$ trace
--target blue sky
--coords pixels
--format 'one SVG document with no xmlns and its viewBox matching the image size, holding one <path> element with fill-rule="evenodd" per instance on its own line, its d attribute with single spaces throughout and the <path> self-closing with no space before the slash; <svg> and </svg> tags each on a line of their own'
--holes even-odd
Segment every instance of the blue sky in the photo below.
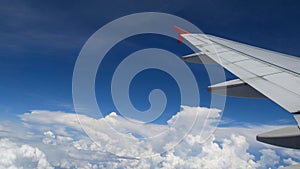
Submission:
<svg viewBox="0 0 300 169">
<path fill-rule="evenodd" d="M 0 90 L 1 94 L 0 101 L 1 118 L 14 118 L 15 114 L 21 114 L 32 109 L 65 110 L 72 111 L 72 104 L 71 81 L 74 64 L 81 48 L 90 35 L 106 23 L 125 15 L 140 12 L 151 11 L 164 12 L 177 15 L 193 23 L 206 33 L 227 38 L 265 48 L 293 55 L 299 55 L 298 40 L 300 36 L 298 32 L 300 25 L 298 21 L 300 13 L 296 1 L 257 2 L 253 1 L 244 2 L 236 1 L 225 2 L 221 1 L 199 1 L 179 2 L 159 1 L 154 3 L 145 1 L 134 2 L 120 1 L 99 2 L 95 1 L 87 2 L 77 1 L 73 2 L 47 1 L 40 3 L 36 1 L 23 2 L 19 1 L 3 1 L 1 6 L 1 58 L 1 83 Z M 278 106 L 267 100 L 255 99 L 246 99 L 228 98 L 224 116 L 240 121 L 264 123 L 286 118 L 289 123 L 293 121 L 290 115 Z M 176 44 L 173 40 L 155 35 L 133 37 L 125 40 L 119 44 L 111 51 L 111 55 L 120 54 L 116 57 L 108 56 L 107 65 L 115 64 L 127 53 L 147 47 L 158 47 L 172 51 L 179 56 L 188 54 L 192 52 L 185 46 Z M 201 86 L 202 97 L 206 95 L 205 83 L 205 70 L 199 65 L 188 64 L 199 78 L 198 81 Z M 145 110 L 148 103 L 144 102 L 148 94 L 142 95 L 145 90 L 142 86 L 138 86 L 132 94 L 133 102 L 137 97 L 143 100 L 135 105 Z M 152 88 L 159 72 L 155 72 L 153 76 L 148 74 L 148 78 L 136 77 L 141 81 L 148 81 L 146 88 Z M 107 98 L 103 104 L 105 115 L 114 110 L 109 96 L 96 96 Z M 105 91 L 109 85 L 109 81 L 104 80 L 100 82 L 97 77 L 99 91 Z M 175 112 L 179 110 L 178 99 L 174 97 L 174 106 L 168 106 L 168 112 Z M 107 66 L 106 75 L 109 79 L 110 66 Z M 154 84 L 163 88 L 165 83 Z M 228 73 L 228 79 L 235 78 Z M 259 118 L 252 115 L 260 113 Z M 204 105 L 206 99 L 201 99 Z M 166 80 L 167 76 L 161 79 Z M 136 98 L 134 94 L 139 94 Z"/>
<path fill-rule="evenodd" d="M 56 0 L 40 1 L 2 0 L 0 7 L 0 76 L 1 80 L 0 87 L 0 121 L 12 121 L 20 125 L 25 112 L 33 110 L 62 111 L 74 113 L 72 97 L 72 79 L 74 66 L 82 46 L 93 33 L 106 24 L 122 16 L 140 12 L 162 12 L 172 14 L 183 18 L 196 25 L 205 33 L 264 48 L 300 57 L 299 39 L 300 21 L 300 2 L 295 0 L 286 1 L 282 0 L 274 1 L 247 1 L 231 0 L 227 1 L 211 0 L 169 1 L 165 0 L 153 1 L 142 0 L 138 1 L 123 0 L 99 1 L 60 1 Z M 188 55 L 193 51 L 183 44 L 178 44 L 176 40 L 161 35 L 149 34 L 135 36 L 125 39 L 112 48 L 106 56 L 98 72 L 96 80 L 96 96 L 103 115 L 109 115 L 112 111 L 116 111 L 110 91 L 110 84 L 113 72 L 122 59 L 133 52 L 147 48 L 161 48 L 172 52 L 179 56 Z M 293 117 L 286 111 L 268 99 L 244 99 L 228 97 L 223 112 L 222 119 L 229 121 L 224 126 L 233 126 L 280 125 L 295 124 Z M 172 77 L 165 73 L 157 70 L 148 70 L 140 73 L 133 80 L 130 89 L 131 100 L 137 109 L 143 111 L 149 109 L 148 95 L 151 90 L 157 88 L 161 89 L 165 92 L 168 99 L 166 110 L 159 119 L 154 122 L 158 124 L 166 124 L 180 109 L 180 94 L 178 86 Z M 191 63 L 187 63 L 194 74 L 198 83 L 201 96 L 201 106 L 208 108 L 211 96 L 207 89 L 209 85 L 209 79 L 204 66 Z M 234 75 L 226 72 L 227 79 L 235 79 Z M 256 132 L 260 129 L 254 127 Z"/>
</svg>

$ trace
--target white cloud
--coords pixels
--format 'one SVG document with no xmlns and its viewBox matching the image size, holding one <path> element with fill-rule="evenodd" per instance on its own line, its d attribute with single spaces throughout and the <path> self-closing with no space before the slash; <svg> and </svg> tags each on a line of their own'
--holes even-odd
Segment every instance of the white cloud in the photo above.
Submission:
<svg viewBox="0 0 300 169">
<path fill-rule="evenodd" d="M 166 125 L 134 123 L 113 113 L 101 119 L 95 119 L 82 115 L 78 115 L 81 122 L 85 124 L 85 130 L 92 135 L 96 142 L 91 141 L 86 134 L 82 131 L 76 114 L 61 112 L 39 111 L 33 111 L 20 116 L 24 124 L 19 126 L 12 123 L 0 124 L 0 129 L 7 132 L 0 133 L 0 137 L 5 137 L 12 138 L 16 141 L 15 145 L 20 145 L 25 141 L 27 146 L 38 147 L 36 151 L 43 152 L 39 159 L 46 159 L 46 155 L 49 162 L 53 167 L 72 168 L 74 167 L 79 168 L 255 168 L 278 167 L 281 160 L 283 164 L 293 164 L 300 160 L 297 151 L 275 148 L 271 146 L 266 146 L 255 141 L 255 135 L 273 128 L 275 126 L 264 126 L 230 127 L 218 128 L 214 134 L 214 131 L 220 115 L 220 111 L 215 109 L 200 108 L 183 106 L 182 111 L 178 113 L 169 120 Z M 22 131 L 19 136 L 12 136 L 11 131 Z M 191 131 L 189 131 L 190 125 L 195 119 L 195 112 L 198 115 Z M 21 164 L 18 161 L 10 160 L 11 165 Z M 253 149 L 259 153 L 250 153 L 249 149 Z M 177 146 L 177 142 L 181 140 L 182 136 L 186 137 Z M 29 165 L 28 161 L 23 161 L 23 166 Z M 23 133 L 31 133 L 30 137 Z"/>
<path fill-rule="evenodd" d="M 291 158 L 286 158 L 288 159 L 283 159 L 283 162 L 289 165 L 294 165 L 299 164 L 299 163 L 295 161 Z"/>
<path fill-rule="evenodd" d="M 262 156 L 261 156 L 259 161 L 261 169 L 262 168 L 275 168 L 276 165 L 279 164 L 280 157 L 278 156 L 274 150 L 270 149 L 263 149 L 259 151 L 262 153 Z"/>
<path fill-rule="evenodd" d="M 46 156 L 45 155 L 42 151 L 35 147 L 32 147 L 26 144 L 20 145 L 17 144 L 7 139 L 0 139 L 0 167 L 1 169 L 8 168 L 13 169 L 22 168 L 29 169 L 33 168 L 42 169 L 50 169 L 52 168 L 47 160 Z"/>
</svg>

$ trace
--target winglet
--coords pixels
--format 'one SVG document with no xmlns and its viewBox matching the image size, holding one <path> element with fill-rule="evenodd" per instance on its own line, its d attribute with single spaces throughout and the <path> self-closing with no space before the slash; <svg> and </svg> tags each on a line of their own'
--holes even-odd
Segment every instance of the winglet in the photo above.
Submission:
<svg viewBox="0 0 300 169">
<path fill-rule="evenodd" d="M 173 27 L 178 34 L 178 43 L 182 43 L 184 41 L 184 37 L 180 36 L 183 34 L 191 34 L 189 32 L 180 28 L 176 26 L 173 26 Z"/>
</svg>

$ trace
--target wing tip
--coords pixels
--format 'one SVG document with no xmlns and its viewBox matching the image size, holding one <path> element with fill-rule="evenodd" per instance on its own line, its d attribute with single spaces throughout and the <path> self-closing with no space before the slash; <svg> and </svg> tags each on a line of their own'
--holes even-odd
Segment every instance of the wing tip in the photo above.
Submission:
<svg viewBox="0 0 300 169">
<path fill-rule="evenodd" d="M 173 28 L 178 34 L 178 40 L 177 38 L 178 42 L 178 43 L 182 43 L 184 41 L 184 37 L 180 35 L 185 34 L 191 34 L 189 32 L 175 25 L 174 24 Z"/>
</svg>

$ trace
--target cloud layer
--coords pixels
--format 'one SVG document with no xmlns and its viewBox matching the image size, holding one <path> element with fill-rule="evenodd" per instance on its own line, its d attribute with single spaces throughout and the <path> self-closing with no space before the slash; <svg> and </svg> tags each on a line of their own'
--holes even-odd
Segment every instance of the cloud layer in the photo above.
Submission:
<svg viewBox="0 0 300 169">
<path fill-rule="evenodd" d="M 278 167 L 281 165 L 287 165 L 296 164 L 299 160 L 299 152 L 293 150 L 276 148 L 271 146 L 266 146 L 254 141 L 255 132 L 273 127 L 275 126 L 241 127 L 229 127 L 216 129 L 219 117 L 220 110 L 195 107 L 191 107 L 183 106 L 181 111 L 171 118 L 166 125 L 136 123 L 113 113 L 101 119 L 94 119 L 86 116 L 63 112 L 35 111 L 21 115 L 20 117 L 23 123 L 18 125 L 12 122 L 4 122 L 0 124 L 0 168 L 49 168 L 53 167 L 66 168 L 270 168 Z M 84 124 L 84 128 L 91 137 L 87 136 L 82 130 L 77 118 Z M 197 112 L 197 119 L 193 117 Z M 194 122 L 191 129 L 191 122 Z"/>
</svg>

